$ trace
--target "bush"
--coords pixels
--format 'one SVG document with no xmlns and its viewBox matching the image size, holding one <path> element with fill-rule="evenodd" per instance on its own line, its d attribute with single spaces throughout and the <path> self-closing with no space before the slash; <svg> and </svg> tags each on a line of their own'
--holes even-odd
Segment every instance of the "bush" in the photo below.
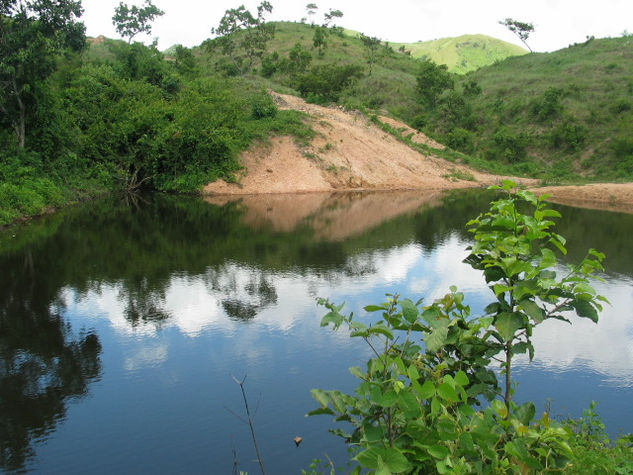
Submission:
<svg viewBox="0 0 633 475">
<path fill-rule="evenodd" d="M 506 128 L 501 128 L 493 135 L 493 145 L 488 153 L 490 158 L 504 160 L 510 163 L 514 163 L 519 162 L 525 158 L 527 153 L 526 151 L 528 142 L 528 136 L 524 133 L 520 133 L 516 134 Z"/>
<path fill-rule="evenodd" d="M 563 112 L 563 106 L 561 102 L 564 92 L 561 88 L 550 87 L 544 92 L 542 97 L 534 101 L 531 108 L 532 114 L 538 122 L 543 122 L 557 117 Z"/>
<path fill-rule="evenodd" d="M 355 449 L 354 459 L 360 465 L 354 473 L 361 473 L 361 468 L 383 473 L 497 474 L 558 472 L 571 468 L 573 432 L 552 420 L 547 413 L 536 420 L 534 403 L 515 404 L 512 399 L 512 361 L 517 354 L 527 353 L 531 360 L 535 351 L 530 338 L 535 326 L 550 318 L 565 319 L 561 312 L 570 312 L 596 322 L 604 297 L 598 296 L 589 283 L 589 278 L 601 269 L 602 254 L 591 249 L 579 265 L 566 270 L 563 277 L 557 277 L 558 262 L 555 251 L 565 254 L 565 239 L 551 230 L 559 213 L 548 208 L 543 199 L 523 191 L 511 193 L 514 183 L 505 182 L 502 188 L 508 195 L 492 203 L 489 211 L 467 223 L 475 239 L 465 263 L 481 271 L 494 296 L 481 317 L 472 317 L 462 295 L 454 286 L 444 297 L 429 304 L 389 295 L 386 302 L 365 307 L 364 311 L 380 315 L 372 325 L 341 313 L 342 306 L 319 300 L 329 310 L 320 325 L 347 326 L 351 337 L 363 338 L 374 351 L 365 368 L 353 367 L 349 371 L 360 380 L 354 395 L 316 389 L 311 392 L 321 406 L 310 415 L 327 414 L 347 423 L 350 430 L 333 430 Z M 493 357 L 501 362 L 502 385 L 490 367 Z M 481 409 L 482 398 L 491 402 Z"/>
<path fill-rule="evenodd" d="M 586 127 L 569 120 L 567 120 L 555 127 L 549 134 L 549 140 L 553 148 L 564 148 L 573 151 L 577 151 L 582 149 L 586 140 L 588 131 Z"/>
<path fill-rule="evenodd" d="M 474 150 L 474 134 L 471 132 L 462 128 L 456 128 L 446 134 L 445 139 L 445 144 L 452 149 L 460 151 L 466 153 L 472 153 Z"/>
<path fill-rule="evenodd" d="M 297 82 L 297 88 L 303 97 L 310 102 L 321 103 L 334 102 L 338 101 L 341 92 L 348 87 L 358 78 L 362 76 L 362 68 L 358 65 L 352 65 L 338 66 L 331 64 L 326 64 L 313 67 L 309 72 L 299 76 Z"/>
</svg>

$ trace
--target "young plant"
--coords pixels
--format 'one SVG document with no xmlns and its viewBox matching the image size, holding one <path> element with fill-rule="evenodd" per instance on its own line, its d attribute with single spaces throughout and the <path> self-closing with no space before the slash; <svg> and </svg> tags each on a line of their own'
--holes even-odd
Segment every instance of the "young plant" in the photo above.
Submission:
<svg viewBox="0 0 633 475">
<path fill-rule="evenodd" d="M 589 277 L 601 268 L 603 255 L 591 249 L 582 263 L 566 270 L 564 278 L 557 278 L 555 249 L 565 254 L 565 239 L 550 230 L 558 213 L 546 207 L 544 200 L 524 191 L 512 192 L 515 185 L 508 181 L 499 188 L 508 194 L 491 204 L 490 210 L 469 223 L 475 241 L 465 262 L 482 271 L 496 298 L 481 317 L 473 318 L 462 294 L 453 286 L 447 295 L 429 305 L 390 295 L 385 303 L 365 307 L 365 311 L 381 313 L 378 321 L 369 325 L 341 313 L 342 307 L 321 299 L 319 303 L 329 309 L 320 325 L 347 326 L 351 337 L 364 338 L 374 354 L 364 369 L 353 367 L 349 371 L 361 381 L 353 395 L 316 389 L 311 392 L 321 406 L 309 415 L 329 414 L 351 425 L 351 431 L 333 430 L 356 450 L 357 474 L 363 468 L 386 473 L 524 473 L 560 471 L 568 467 L 573 454 L 569 444 L 574 433 L 549 419 L 548 413 L 535 421 L 535 405 L 529 402 L 518 406 L 512 402 L 511 362 L 514 355 L 527 352 L 533 358 L 532 331 L 534 326 L 549 318 L 567 320 L 565 311 L 595 320 L 604 300 L 589 284 Z M 503 355 L 502 368 L 505 378 L 504 391 L 499 391 L 497 378 L 489 365 L 499 354 Z M 483 410 L 480 406 L 484 399 L 491 401 Z"/>
<path fill-rule="evenodd" d="M 566 315 L 570 312 L 597 322 L 602 302 L 607 302 L 606 298 L 598 295 L 589 283 L 589 278 L 597 272 L 603 270 L 601 263 L 604 258 L 603 254 L 591 249 L 580 264 L 566 268 L 559 265 L 556 253 L 566 254 L 566 240 L 551 229 L 555 223 L 550 219 L 561 217 L 558 212 L 548 208 L 545 202 L 546 196 L 537 197 L 529 191 L 513 191 L 517 184 L 505 180 L 502 186 L 491 187 L 506 192 L 506 197 L 491 203 L 491 210 L 466 223 L 476 242 L 470 247 L 470 254 L 465 261 L 476 269 L 482 270 L 487 284 L 494 294 L 496 300 L 486 307 L 484 315 L 492 317 L 489 345 L 505 355 L 501 363 L 505 379 L 504 401 L 509 410 L 512 390 L 511 367 L 513 355 L 528 353 L 531 361 L 534 355 L 534 348 L 531 339 L 534 327 L 546 320 L 553 318 L 570 322 Z M 562 278 L 558 276 L 557 270 L 565 274 Z"/>
</svg>

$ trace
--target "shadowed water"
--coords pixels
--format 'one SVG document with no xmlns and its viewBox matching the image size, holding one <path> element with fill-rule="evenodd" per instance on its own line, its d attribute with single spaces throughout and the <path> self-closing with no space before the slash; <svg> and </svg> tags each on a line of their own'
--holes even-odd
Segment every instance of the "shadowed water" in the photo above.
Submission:
<svg viewBox="0 0 633 475">
<path fill-rule="evenodd" d="M 304 418 L 315 405 L 308 390 L 316 387 L 352 390 L 355 383 L 346 368 L 363 364 L 370 354 L 364 344 L 318 326 L 324 312 L 314 304 L 317 296 L 327 297 L 361 316 L 363 305 L 380 302 L 387 291 L 434 299 L 456 284 L 477 312 L 491 299 L 478 272 L 461 263 L 469 238 L 463 224 L 487 207 L 489 195 L 472 191 L 442 196 L 437 193 L 320 194 L 203 200 L 160 195 L 99 200 L 0 234 L 0 465 L 3 470 L 66 473 L 230 473 L 235 465 L 250 473 L 259 473 L 239 390 L 230 376 L 246 377 L 246 387 L 266 468 L 271 473 L 297 473 L 326 452 L 340 466 L 346 459 L 345 446 L 326 431 L 335 424 L 326 416 Z M 611 434 L 633 431 L 633 281 L 632 215 L 560 207 L 563 217 L 558 231 L 569 239 L 569 261 L 578 261 L 591 246 L 608 254 L 605 282 L 595 284 L 611 301 L 597 326 L 589 321 L 547 322 L 535 330 L 536 359 L 531 363 L 517 362 L 518 398 L 549 405 L 556 416 L 577 415 L 595 399 Z M 305 440 L 298 449 L 291 440 L 297 435 Z"/>
</svg>

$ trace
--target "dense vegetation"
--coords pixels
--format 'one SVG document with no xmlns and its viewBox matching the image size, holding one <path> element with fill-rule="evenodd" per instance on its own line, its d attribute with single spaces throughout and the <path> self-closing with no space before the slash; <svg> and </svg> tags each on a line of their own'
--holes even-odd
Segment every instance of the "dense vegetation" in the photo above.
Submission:
<svg viewBox="0 0 633 475">
<path fill-rule="evenodd" d="M 209 71 L 201 72 L 189 49 L 177 48 L 175 57 L 168 59 L 152 45 L 106 40 L 86 44 L 82 25 L 77 22 L 78 10 L 69 18 L 64 8 L 47 10 L 36 2 L 22 4 L 8 2 L 7 10 L 0 12 L 2 34 L 1 48 L 15 54 L 3 56 L 2 84 L 17 83 L 17 88 L 3 88 L 0 104 L 0 226 L 23 216 L 39 214 L 51 207 L 89 195 L 117 188 L 134 189 L 142 187 L 166 191 L 191 192 L 220 177 L 233 181 L 235 171 L 239 169 L 238 154 L 255 140 L 265 140 L 273 133 L 309 138 L 312 133 L 298 112 L 278 111 L 262 85 L 241 77 L 228 77 Z M 66 18 L 73 41 L 59 42 L 61 18 Z M 50 32 L 51 39 L 32 42 Z M 21 73 L 29 67 L 40 74 Z M 70 2 L 78 9 L 79 2 Z"/>
<path fill-rule="evenodd" d="M 307 140 L 312 134 L 298 113 L 278 111 L 265 89 L 298 94 L 315 103 L 335 103 L 368 113 L 382 128 L 407 142 L 400 132 L 377 120 L 379 113 L 397 117 L 451 147 L 440 156 L 498 172 L 530 175 L 552 180 L 629 179 L 633 176 L 633 149 L 630 136 L 633 108 L 630 101 L 632 68 L 630 38 L 591 40 L 551 54 L 530 54 L 509 58 L 465 75 L 454 75 L 449 67 L 414 57 L 405 45 L 396 46 L 362 34 L 350 34 L 332 23 L 344 14 L 337 10 L 328 11 L 319 22 L 313 10 L 309 23 L 268 23 L 264 19 L 274 6 L 263 1 L 254 14 L 242 7 L 228 10 L 212 31 L 216 35 L 192 50 L 176 45 L 163 54 L 153 46 L 130 42 L 137 31 L 147 31 L 147 18 L 135 25 L 134 10 L 118 12 L 134 28 L 127 33 L 129 43 L 101 38 L 85 42 L 79 1 L 63 0 L 66 8 L 56 9 L 40 2 L 7 2 L 0 14 L 2 30 L 2 85 L 0 104 L 0 225 L 80 197 L 116 188 L 195 192 L 205 183 L 220 177 L 233 181 L 239 153 L 255 140 L 264 140 L 272 134 L 291 134 Z M 449 62 L 455 49 L 477 56 L 471 44 L 481 41 L 487 54 L 498 49 L 478 37 L 440 43 L 443 61 Z"/>
<path fill-rule="evenodd" d="M 560 270 L 557 254 L 566 255 L 566 240 L 554 231 L 554 220 L 561 215 L 531 193 L 518 191 L 491 203 L 490 209 L 468 223 L 474 241 L 464 262 L 481 271 L 494 297 L 480 317 L 474 316 L 455 286 L 442 298 L 429 303 L 389 295 L 386 302 L 365 307 L 364 311 L 381 315 L 372 324 L 341 312 L 343 306 L 320 300 L 330 310 L 322 319 L 321 326 L 348 327 L 351 337 L 362 338 L 374 351 L 365 368 L 353 367 L 349 371 L 360 381 L 353 395 L 334 390 L 313 389 L 313 395 L 320 405 L 311 415 L 328 414 L 348 424 L 334 432 L 346 441 L 359 465 L 353 473 L 361 473 L 361 468 L 383 473 L 495 474 L 500 473 L 629 473 L 633 470 L 633 437 L 625 435 L 612 447 L 592 405 L 580 420 L 560 422 L 550 419 L 548 412 L 537 418 L 535 405 L 529 401 L 518 405 L 513 399 L 512 361 L 521 353 L 534 357 L 532 330 L 548 319 L 568 320 L 574 315 L 596 321 L 605 298 L 597 295 L 589 279 L 602 269 L 603 254 L 591 249 L 580 263 Z M 506 181 L 502 189 L 509 192 L 515 184 Z M 501 381 L 493 368 L 499 366 Z"/>
</svg>

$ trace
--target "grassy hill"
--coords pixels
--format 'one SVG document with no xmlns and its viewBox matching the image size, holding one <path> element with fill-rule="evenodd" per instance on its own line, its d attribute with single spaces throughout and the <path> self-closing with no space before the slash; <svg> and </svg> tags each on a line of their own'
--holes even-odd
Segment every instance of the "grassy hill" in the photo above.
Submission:
<svg viewBox="0 0 633 475">
<path fill-rule="evenodd" d="M 438 64 L 446 65 L 449 71 L 458 74 L 464 74 L 512 56 L 519 56 L 529 53 L 524 49 L 518 46 L 486 35 L 475 34 L 473 35 L 462 35 L 458 37 L 443 38 L 429 41 L 421 41 L 413 43 L 388 43 L 391 47 L 399 51 L 403 50 L 414 58 L 421 59 L 428 59 Z M 345 29 L 345 35 L 357 38 L 361 33 Z"/>
<path fill-rule="evenodd" d="M 467 101 L 477 125 L 471 132 L 472 146 L 465 149 L 490 160 L 513 162 L 529 174 L 543 169 L 547 175 L 554 177 L 575 175 L 605 179 L 631 179 L 633 175 L 633 36 L 619 38 L 595 39 L 551 53 L 537 53 L 511 58 L 471 73 L 460 81 L 461 86 L 470 81 L 476 81 L 483 92 Z M 445 138 L 451 133 L 437 121 L 435 131 L 443 133 Z"/>
</svg>

